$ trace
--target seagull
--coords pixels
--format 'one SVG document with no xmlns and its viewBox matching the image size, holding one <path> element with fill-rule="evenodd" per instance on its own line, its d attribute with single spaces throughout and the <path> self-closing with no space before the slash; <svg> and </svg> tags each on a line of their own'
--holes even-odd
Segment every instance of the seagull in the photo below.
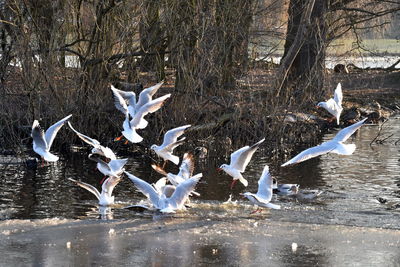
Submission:
<svg viewBox="0 0 400 267">
<path fill-rule="evenodd" d="M 151 165 L 153 169 L 162 175 L 164 175 L 166 179 L 167 180 L 175 187 L 187 180 L 193 176 L 194 166 L 194 164 L 193 155 L 189 153 L 185 153 L 183 157 L 183 160 L 180 166 L 178 174 L 167 173 L 165 170 L 158 166 L 154 164 Z M 196 192 L 192 192 L 194 195 L 199 196 L 200 194 Z"/>
<path fill-rule="evenodd" d="M 272 203 L 270 203 L 273 194 L 272 191 L 273 183 L 272 178 L 269 172 L 269 167 L 266 165 L 263 170 L 262 174 L 258 182 L 258 190 L 256 194 L 255 194 L 248 192 L 243 193 L 243 197 L 244 196 L 257 206 L 270 208 L 275 209 L 280 209 L 280 206 Z M 263 211 L 259 208 L 258 207 L 256 211 L 251 212 L 251 214 Z"/>
<path fill-rule="evenodd" d="M 123 159 L 114 159 L 109 161 L 108 163 L 104 161 L 99 157 L 94 154 L 89 154 L 88 158 L 93 161 L 97 162 L 97 169 L 105 176 L 101 182 L 102 183 L 105 178 L 105 177 L 109 176 L 120 177 L 124 170 L 124 167 L 128 160 L 127 158 Z"/>
<path fill-rule="evenodd" d="M 118 93 L 124 100 L 127 105 L 128 110 L 132 117 L 135 114 L 136 110 L 136 94 L 132 91 L 126 91 L 120 90 L 111 85 L 111 90 L 114 92 Z"/>
<path fill-rule="evenodd" d="M 167 160 L 171 161 L 172 162 L 176 165 L 178 165 L 180 160 L 179 157 L 172 154 L 174 149 L 178 146 L 182 144 L 185 139 L 185 137 L 182 138 L 178 140 L 178 136 L 179 137 L 184 134 L 185 130 L 190 127 L 192 126 L 190 125 L 184 125 L 186 126 L 181 126 L 170 130 L 165 133 L 162 145 L 158 146 L 154 144 L 150 147 L 157 155 L 164 159 L 164 164 L 163 168 L 164 168 Z"/>
<path fill-rule="evenodd" d="M 44 132 L 39 124 L 38 120 L 34 120 L 32 127 L 31 136 L 33 139 L 33 149 L 36 153 L 40 155 L 42 159 L 42 165 L 44 164 L 43 160 L 47 161 L 52 162 L 58 161 L 59 157 L 51 153 L 50 149 L 55 138 L 58 132 L 64 124 L 72 115 L 68 115 L 68 116 L 57 122 L 50 127 Z"/>
<path fill-rule="evenodd" d="M 297 184 L 278 184 L 277 180 L 274 177 L 273 179 L 273 184 L 272 189 L 273 187 L 273 193 L 281 194 L 282 195 L 288 195 L 297 194 L 299 191 L 299 187 L 301 187 Z"/>
<path fill-rule="evenodd" d="M 193 176 L 192 175 L 194 170 L 194 164 L 193 155 L 189 153 L 185 153 L 181 164 L 179 168 L 179 173 L 177 174 L 167 173 L 165 170 L 158 166 L 154 164 L 151 165 L 153 169 L 162 175 L 163 175 L 167 178 L 169 182 L 175 186 L 177 186 L 184 181 L 188 179 Z"/>
<path fill-rule="evenodd" d="M 184 205 L 188 198 L 190 193 L 192 192 L 202 176 L 201 174 L 192 177 L 180 184 L 173 190 L 171 186 L 164 187 L 162 192 L 160 192 L 153 186 L 141 179 L 125 171 L 125 173 L 131 181 L 132 181 L 139 191 L 143 193 L 151 202 L 154 208 L 161 211 L 163 213 L 175 213 L 176 210 L 180 210 L 185 209 Z"/>
<path fill-rule="evenodd" d="M 133 143 L 140 143 L 143 139 L 138 133 L 137 135 L 136 129 L 142 129 L 146 127 L 148 123 L 144 118 L 147 114 L 152 113 L 156 111 L 161 108 L 167 98 L 168 99 L 172 94 L 168 94 L 153 100 L 152 100 L 139 108 L 133 116 L 130 112 L 127 105 L 121 94 L 112 88 L 111 88 L 114 98 L 114 103 L 117 109 L 121 111 L 125 115 L 125 119 L 123 123 L 123 129 L 122 133 L 124 137 L 128 140 Z M 115 139 L 120 140 L 120 137 Z"/>
<path fill-rule="evenodd" d="M 72 131 L 74 131 L 81 140 L 90 145 L 94 147 L 93 148 L 91 152 L 93 154 L 97 154 L 103 156 L 108 159 L 110 160 L 114 160 L 117 159 L 115 154 L 110 148 L 102 146 L 98 140 L 91 138 L 81 133 L 74 129 L 69 121 L 68 120 L 68 125 Z"/>
<path fill-rule="evenodd" d="M 308 159 L 316 157 L 325 154 L 330 153 L 334 153 L 342 155 L 352 155 L 356 148 L 356 144 L 344 144 L 345 141 L 356 131 L 360 128 L 367 119 L 367 118 L 351 125 L 339 131 L 334 138 L 317 146 L 307 149 L 303 151 L 285 163 L 281 165 L 282 167 L 308 160 Z"/>
<path fill-rule="evenodd" d="M 99 205 L 101 206 L 105 206 L 112 205 L 114 202 L 114 196 L 112 196 L 112 193 L 115 186 L 120 182 L 122 178 L 118 177 L 111 176 L 106 179 L 102 185 L 102 189 L 101 193 L 93 186 L 89 184 L 69 178 L 67 179 L 75 183 L 81 187 L 87 190 L 95 195 L 99 201 Z"/>
<path fill-rule="evenodd" d="M 342 92 L 341 83 L 338 83 L 337 87 L 334 93 L 334 98 L 330 98 L 328 101 L 324 102 L 319 102 L 316 107 L 322 107 L 335 117 L 337 121 L 337 125 L 339 125 L 339 123 L 340 115 L 343 109 L 342 106 L 343 95 Z"/>
<path fill-rule="evenodd" d="M 262 142 L 264 142 L 265 138 L 251 146 L 245 146 L 231 154 L 230 159 L 230 165 L 223 164 L 216 170 L 222 170 L 234 178 L 231 184 L 231 190 L 238 179 L 246 188 L 248 184 L 247 180 L 243 177 L 241 173 L 244 172 L 253 155 Z"/>
</svg>

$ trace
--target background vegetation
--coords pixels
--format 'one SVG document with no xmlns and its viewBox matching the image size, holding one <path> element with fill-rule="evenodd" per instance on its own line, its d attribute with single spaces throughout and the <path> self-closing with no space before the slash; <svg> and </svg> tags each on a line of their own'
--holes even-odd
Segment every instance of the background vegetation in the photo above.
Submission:
<svg viewBox="0 0 400 267">
<path fill-rule="evenodd" d="M 170 0 L 1 0 L 0 5 L 0 83 L 1 93 L 0 108 L 1 146 L 16 148 L 30 142 L 30 127 L 33 119 L 41 119 L 41 124 L 45 127 L 70 113 L 74 115 L 72 121 L 77 129 L 108 144 L 119 134 L 123 119 L 114 107 L 109 88 L 111 83 L 123 89 L 139 91 L 137 82 L 147 87 L 165 78 L 166 83 L 158 95 L 172 92 L 172 98 L 163 109 L 152 116 L 150 126 L 142 132 L 146 139 L 144 146 L 158 139 L 166 129 L 189 123 L 195 125 L 191 133 L 199 140 L 210 143 L 217 137 L 231 137 L 238 143 L 257 140 L 266 135 L 272 148 L 288 139 L 302 143 L 306 126 L 289 126 L 281 124 L 284 113 L 307 109 L 327 94 L 325 60 L 329 46 L 345 38 L 345 48 L 351 41 L 350 50 L 366 51 L 363 40 L 373 38 L 399 38 L 399 1 L 369 0 L 286 0 L 192 0 L 188 1 Z M 266 62 L 270 55 L 284 53 L 279 65 Z M 388 53 L 397 53 L 396 41 L 391 41 Z M 69 135 L 67 139 L 61 138 L 57 141 L 71 140 L 72 135 L 65 130 L 61 135 Z M 348 47 L 340 52 L 348 52 Z"/>
</svg>

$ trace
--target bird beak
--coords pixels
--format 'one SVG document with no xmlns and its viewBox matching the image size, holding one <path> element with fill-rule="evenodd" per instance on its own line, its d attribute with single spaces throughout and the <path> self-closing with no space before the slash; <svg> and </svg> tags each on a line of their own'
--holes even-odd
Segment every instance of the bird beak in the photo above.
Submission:
<svg viewBox="0 0 400 267">
<path fill-rule="evenodd" d="M 220 172 L 222 171 L 222 168 L 216 168 L 217 171 Z"/>
</svg>

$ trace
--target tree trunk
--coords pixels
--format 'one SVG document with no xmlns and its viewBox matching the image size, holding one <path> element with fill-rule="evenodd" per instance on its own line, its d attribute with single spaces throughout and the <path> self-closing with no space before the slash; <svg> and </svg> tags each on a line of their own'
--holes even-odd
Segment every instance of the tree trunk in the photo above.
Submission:
<svg viewBox="0 0 400 267">
<path fill-rule="evenodd" d="M 328 0 L 314 1 L 316 0 L 291 0 L 289 6 L 288 14 L 289 18 L 287 35 L 286 39 L 284 55 L 282 59 L 283 68 L 286 74 L 280 82 L 277 93 L 285 102 L 289 101 L 296 104 L 313 101 L 315 97 L 319 98 L 323 93 L 323 89 L 326 49 L 327 44 L 326 35 L 327 25 L 324 16 L 326 14 L 328 6 Z M 311 11 L 308 18 L 304 14 L 308 7 Z"/>
</svg>

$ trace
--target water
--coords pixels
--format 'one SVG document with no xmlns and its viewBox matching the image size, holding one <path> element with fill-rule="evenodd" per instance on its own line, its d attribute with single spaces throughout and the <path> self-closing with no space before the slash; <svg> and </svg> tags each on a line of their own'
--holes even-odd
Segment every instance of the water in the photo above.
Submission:
<svg viewBox="0 0 400 267">
<path fill-rule="evenodd" d="M 282 210 L 265 210 L 262 214 L 251 215 L 252 205 L 240 197 L 239 192 L 257 191 L 257 181 L 265 164 L 271 164 L 261 150 L 256 152 L 244 175 L 250 181 L 247 189 L 238 184 L 232 192 L 229 188 L 232 179 L 224 174 L 218 174 L 215 168 L 229 160 L 223 157 L 198 160 L 195 172 L 203 172 L 203 179 L 196 189 L 202 196 L 192 201 L 192 208 L 184 212 L 166 216 L 149 212 L 138 212 L 123 208 L 140 202 L 144 197 L 135 190 L 131 182 L 125 179 L 115 188 L 116 206 L 99 211 L 94 195 L 68 181 L 67 178 L 74 178 L 100 187 L 101 174 L 96 170 L 94 163 L 86 159 L 86 154 L 76 153 L 35 171 L 28 171 L 13 157 L 1 157 L 0 213 L 0 248 L 7 256 L 1 265 L 9 265 L 19 258 L 22 265 L 72 265 L 89 263 L 129 265 L 229 265 L 257 265 L 269 262 L 271 266 L 304 264 L 309 265 L 392 265 L 399 262 L 400 218 L 400 117 L 393 117 L 384 125 L 378 139 L 379 125 L 364 126 L 346 143 L 355 143 L 358 147 L 352 156 L 325 155 L 291 167 L 270 166 L 272 175 L 282 183 L 299 183 L 304 197 L 300 198 L 278 196 L 272 201 L 282 206 Z M 136 156 L 129 159 L 128 171 L 150 182 L 156 181 L 161 176 L 151 170 L 148 158 Z M 323 193 L 314 199 L 307 199 L 308 193 L 315 191 Z M 336 128 L 324 137 L 324 141 L 332 138 L 336 133 Z M 298 244 L 297 250 L 293 250 L 293 243 Z M 226 202 L 231 194 L 233 201 Z M 378 198 L 387 202 L 380 204 Z M 375 137 L 378 142 L 370 143 Z"/>
</svg>

